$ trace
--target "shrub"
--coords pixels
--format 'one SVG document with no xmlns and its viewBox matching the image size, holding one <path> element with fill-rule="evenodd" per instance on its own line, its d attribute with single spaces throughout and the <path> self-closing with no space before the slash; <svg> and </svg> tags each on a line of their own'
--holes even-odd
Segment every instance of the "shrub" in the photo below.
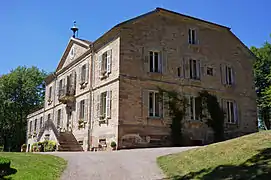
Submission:
<svg viewBox="0 0 271 180">
<path fill-rule="evenodd" d="M 46 152 L 55 151 L 56 149 L 56 142 L 55 141 L 45 140 L 44 142 L 43 140 L 44 151 Z"/>
<path fill-rule="evenodd" d="M 31 147 L 31 151 L 34 152 L 38 152 L 39 147 L 38 149 L 38 143 L 36 142 L 37 143 L 33 143 Z"/>
<path fill-rule="evenodd" d="M 114 141 L 111 142 L 111 147 L 114 148 L 117 146 L 116 142 Z"/>
<path fill-rule="evenodd" d="M 17 172 L 16 169 L 11 168 L 10 166 L 11 162 L 10 160 L 6 158 L 0 157 L 0 178 L 1 178 L 8 175 L 15 174 Z"/>
</svg>

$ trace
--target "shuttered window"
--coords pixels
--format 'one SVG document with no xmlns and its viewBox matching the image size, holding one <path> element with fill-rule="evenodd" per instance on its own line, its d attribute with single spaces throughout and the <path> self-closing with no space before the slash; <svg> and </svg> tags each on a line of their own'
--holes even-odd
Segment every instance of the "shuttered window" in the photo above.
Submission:
<svg viewBox="0 0 271 180">
<path fill-rule="evenodd" d="M 161 117 L 162 115 L 162 104 L 159 99 L 159 95 L 158 92 L 153 91 L 149 91 L 148 96 L 148 107 L 149 117 Z"/>
<path fill-rule="evenodd" d="M 237 121 L 238 115 L 237 106 L 236 102 L 228 100 L 227 99 L 225 103 L 226 107 L 225 106 L 226 110 L 225 108 L 226 112 L 226 119 L 228 123 L 236 123 Z"/>
<path fill-rule="evenodd" d="M 60 125 L 61 117 L 61 109 L 59 109 L 57 115 L 57 127 L 61 126 Z"/>
<path fill-rule="evenodd" d="M 84 83 L 86 80 L 86 64 L 82 66 L 81 69 L 81 83 Z"/>
<path fill-rule="evenodd" d="M 197 60 L 190 59 L 189 61 L 190 79 L 200 80 L 200 62 L 201 61 Z"/>
<path fill-rule="evenodd" d="M 162 71 L 161 57 L 160 55 L 161 53 L 157 51 L 150 51 L 149 54 L 149 58 L 150 72 L 154 72 L 161 73 Z"/>
<path fill-rule="evenodd" d="M 100 76 L 106 76 L 111 73 L 112 56 L 112 49 L 109 50 L 105 52 L 101 55 L 100 55 L 98 60 L 99 65 L 98 69 L 99 67 L 99 72 Z"/>
<path fill-rule="evenodd" d="M 80 103 L 79 117 L 79 119 L 84 119 L 84 117 L 85 111 L 84 113 L 85 109 L 85 100 L 81 100 Z"/>
<path fill-rule="evenodd" d="M 43 123 L 43 117 L 40 117 L 40 129 L 42 129 Z"/>
<path fill-rule="evenodd" d="M 99 107 L 97 107 L 97 112 L 99 112 L 99 119 L 111 118 L 112 99 L 112 91 L 107 91 L 102 93 L 98 96 L 96 97 L 100 98 L 100 100 L 98 104 L 99 104 Z"/>
<path fill-rule="evenodd" d="M 189 106 L 190 104 L 189 109 L 190 110 L 189 115 L 191 120 L 199 120 L 201 119 L 200 114 L 201 116 L 201 109 L 202 103 L 199 98 L 193 97 L 195 96 L 190 96 L 189 99 Z"/>
<path fill-rule="evenodd" d="M 189 44 L 196 44 L 197 43 L 196 40 L 196 30 L 194 29 L 189 29 L 188 34 L 188 40 Z"/>
</svg>

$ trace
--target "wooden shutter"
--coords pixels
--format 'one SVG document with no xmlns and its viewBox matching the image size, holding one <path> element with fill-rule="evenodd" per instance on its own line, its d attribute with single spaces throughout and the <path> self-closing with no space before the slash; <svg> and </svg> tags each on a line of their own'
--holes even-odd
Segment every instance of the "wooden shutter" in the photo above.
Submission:
<svg viewBox="0 0 271 180">
<path fill-rule="evenodd" d="M 239 117 L 238 114 L 238 107 L 236 101 L 233 102 L 234 110 L 234 122 L 237 124 L 239 120 L 238 117 Z"/>
<path fill-rule="evenodd" d="M 111 105 L 112 91 L 108 90 L 110 91 L 107 91 L 106 98 L 106 116 L 107 118 L 111 118 Z"/>
<path fill-rule="evenodd" d="M 223 64 L 221 64 L 220 67 L 221 78 L 221 82 L 224 86 L 226 83 L 226 66 Z"/>
<path fill-rule="evenodd" d="M 85 74 L 85 83 L 88 83 L 89 81 L 89 60 L 87 60 Z"/>
<path fill-rule="evenodd" d="M 111 49 L 107 51 L 108 54 L 106 55 L 110 57 L 108 58 L 107 59 L 107 72 L 108 74 L 111 73 L 111 69 L 112 57 L 112 49 Z"/>
<path fill-rule="evenodd" d="M 185 78 L 189 79 L 190 77 L 190 62 L 189 64 L 190 60 L 188 58 L 184 58 L 183 60 L 184 64 L 184 78 Z"/>
<path fill-rule="evenodd" d="M 146 72 L 150 72 L 150 69 L 149 62 L 150 61 L 149 57 L 150 59 L 149 55 L 149 51 L 145 48 L 144 47 L 142 51 L 144 52 L 142 52 L 144 57 L 143 64 L 145 73 Z"/>
<path fill-rule="evenodd" d="M 160 61 L 161 65 L 161 67 L 160 68 L 162 73 L 165 74 L 167 73 L 167 53 L 164 49 L 162 52 L 162 61 Z"/>
<path fill-rule="evenodd" d="M 88 106 L 89 102 L 88 104 L 89 100 L 87 99 L 85 99 L 84 102 L 84 121 L 88 121 Z"/>
<path fill-rule="evenodd" d="M 100 55 L 98 57 L 98 77 L 102 76 L 101 75 L 102 65 L 102 59 L 103 57 L 104 56 Z"/>
<path fill-rule="evenodd" d="M 100 107 L 101 101 L 100 94 L 98 94 L 96 98 L 97 98 L 96 101 L 96 116 L 99 121 L 100 115 Z"/>
<path fill-rule="evenodd" d="M 169 116 L 169 106 L 168 101 L 169 103 L 169 98 L 167 94 L 165 93 L 163 93 L 163 110 L 162 108 L 163 112 L 163 116 L 164 118 L 168 118 Z"/>
<path fill-rule="evenodd" d="M 234 86 L 236 79 L 235 80 L 236 75 L 235 77 L 236 72 L 235 72 L 233 67 L 231 65 L 231 68 L 232 72 L 231 70 L 232 83 Z"/>
<path fill-rule="evenodd" d="M 148 97 L 149 93 L 149 92 L 148 90 L 144 90 L 143 88 L 142 93 L 142 106 L 143 110 L 142 108 L 143 114 L 143 118 L 146 117 L 150 116 L 149 115 L 149 104 L 148 100 L 149 102 L 148 98 L 149 96 Z"/>
<path fill-rule="evenodd" d="M 191 100 L 191 96 L 190 96 L 186 94 L 186 95 L 183 96 L 186 98 L 188 104 L 186 106 L 186 110 L 184 118 L 185 117 L 184 121 L 185 120 L 186 121 L 192 119 L 190 118 L 191 116 L 190 112 L 191 114 L 191 102 L 192 104 Z"/>
<path fill-rule="evenodd" d="M 196 71 L 197 79 L 200 79 L 201 77 L 201 71 L 200 73 L 201 69 L 200 66 L 201 68 L 201 64 L 200 60 L 195 61 L 197 62 L 196 67 Z"/>
<path fill-rule="evenodd" d="M 62 109 L 60 109 L 60 127 L 63 127 L 63 115 L 64 113 Z"/>
</svg>

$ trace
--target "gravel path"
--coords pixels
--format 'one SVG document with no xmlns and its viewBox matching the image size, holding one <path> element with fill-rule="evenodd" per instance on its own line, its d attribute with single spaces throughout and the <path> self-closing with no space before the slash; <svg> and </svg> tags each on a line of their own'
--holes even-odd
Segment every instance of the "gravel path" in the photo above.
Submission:
<svg viewBox="0 0 271 180">
<path fill-rule="evenodd" d="M 55 155 L 56 155 L 68 160 L 68 167 L 64 172 L 61 178 L 63 180 L 160 180 L 164 178 L 164 176 L 162 172 L 159 168 L 156 163 L 156 157 L 163 155 L 184 151 L 194 147 L 176 147 L 174 148 L 163 148 L 141 149 L 125 150 L 110 152 L 63 152 L 49 153 Z"/>
</svg>

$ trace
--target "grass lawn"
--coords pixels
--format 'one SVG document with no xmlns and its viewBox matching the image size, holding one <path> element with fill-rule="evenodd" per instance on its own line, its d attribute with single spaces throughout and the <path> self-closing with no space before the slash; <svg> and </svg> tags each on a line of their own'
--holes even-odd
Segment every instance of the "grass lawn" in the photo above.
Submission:
<svg viewBox="0 0 271 180">
<path fill-rule="evenodd" d="M 17 173 L 6 177 L 6 179 L 17 180 L 53 180 L 58 179 L 65 168 L 67 163 L 64 159 L 50 155 L 37 154 L 33 153 L 17 153 L 1 152 L 0 155 L 1 157 L 5 157 L 11 160 L 11 167 L 16 169 Z"/>
<path fill-rule="evenodd" d="M 186 179 L 217 180 L 235 180 L 239 179 L 246 180 L 255 180 L 262 179 L 271 180 L 271 131 L 261 131 L 261 132 L 226 141 L 186 151 L 181 153 L 164 156 L 158 158 L 157 161 L 159 165 L 167 176 L 171 179 L 180 179 L 184 180 Z"/>
</svg>

